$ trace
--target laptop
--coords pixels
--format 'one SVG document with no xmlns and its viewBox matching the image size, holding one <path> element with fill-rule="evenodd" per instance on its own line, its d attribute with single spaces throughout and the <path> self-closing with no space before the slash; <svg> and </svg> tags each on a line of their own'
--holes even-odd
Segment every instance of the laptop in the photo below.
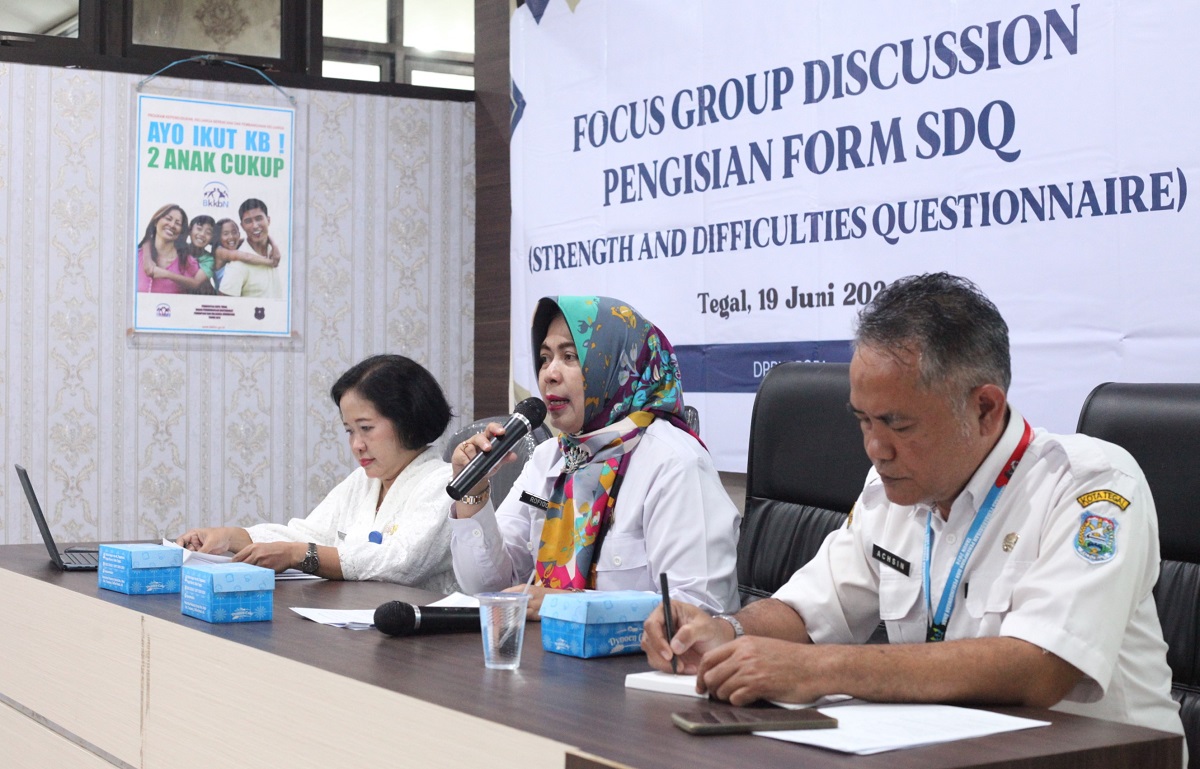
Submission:
<svg viewBox="0 0 1200 769">
<path fill-rule="evenodd" d="M 96 571 L 98 567 L 98 549 L 72 548 L 60 552 L 53 538 L 34 491 L 27 472 L 21 465 L 14 465 L 28 502 L 52 561 L 62 571 Z"/>
</svg>

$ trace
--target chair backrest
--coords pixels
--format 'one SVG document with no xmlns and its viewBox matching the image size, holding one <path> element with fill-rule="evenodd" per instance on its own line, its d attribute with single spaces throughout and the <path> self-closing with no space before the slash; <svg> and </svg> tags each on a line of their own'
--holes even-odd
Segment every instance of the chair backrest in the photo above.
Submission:
<svg viewBox="0 0 1200 769">
<path fill-rule="evenodd" d="M 694 406 L 685 405 L 683 410 L 684 414 L 684 420 L 693 433 L 699 436 L 700 422 L 698 410 Z"/>
<path fill-rule="evenodd" d="M 551 436 L 545 425 L 541 425 L 520 441 L 514 451 L 517 455 L 517 461 L 502 466 L 492 478 L 491 484 L 493 504 L 497 507 L 506 496 L 522 470 L 524 465 L 537 445 Z M 448 462 L 458 444 L 475 434 L 483 431 L 488 423 L 493 422 L 503 424 L 509 419 L 507 415 L 479 419 L 460 429 L 451 437 L 443 452 L 443 459 Z"/>
<path fill-rule="evenodd" d="M 1200 765 L 1200 522 L 1194 509 L 1200 496 L 1200 384 L 1142 384 L 1106 383 L 1095 388 L 1082 406 L 1077 431 L 1116 444 L 1129 451 L 1145 473 L 1154 500 L 1159 522 L 1161 567 L 1155 594 L 1157 609 L 1168 646 L 1168 660 L 1173 676 L 1172 695 L 1179 701 L 1193 768 Z"/>
<path fill-rule="evenodd" d="M 773 367 L 760 386 L 753 409 L 747 468 L 747 495 L 738 548 L 738 578 L 744 601 L 772 593 L 814 555 L 827 534 L 841 526 L 856 500 L 870 466 L 857 422 L 846 408 L 849 398 L 849 365 L 832 363 L 785 363 Z"/>
</svg>

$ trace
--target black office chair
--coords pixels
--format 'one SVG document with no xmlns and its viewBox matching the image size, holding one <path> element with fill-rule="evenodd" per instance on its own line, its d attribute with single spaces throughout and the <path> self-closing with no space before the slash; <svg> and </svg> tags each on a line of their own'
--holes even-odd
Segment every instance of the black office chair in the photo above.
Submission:
<svg viewBox="0 0 1200 769">
<path fill-rule="evenodd" d="M 1160 574 L 1155 590 L 1157 609 L 1168 646 L 1168 660 L 1172 673 L 1172 695 L 1180 704 L 1192 769 L 1200 769 L 1200 564 L 1200 529 L 1195 508 L 1200 495 L 1200 384 L 1141 384 L 1107 383 L 1097 386 L 1085 400 L 1078 423 L 1077 431 L 1116 444 L 1129 451 L 1145 472 L 1158 514 L 1161 558 Z"/>
<path fill-rule="evenodd" d="M 761 383 L 753 409 L 748 457 L 746 502 L 738 548 L 738 581 L 744 603 L 769 595 L 790 578 L 794 571 L 813 557 L 827 534 L 841 526 L 856 500 L 870 466 L 857 422 L 847 409 L 849 398 L 849 364 L 786 363 L 775 366 Z"/>
<path fill-rule="evenodd" d="M 543 423 L 518 443 L 515 449 L 518 460 L 502 466 L 491 479 L 491 495 L 494 506 L 498 507 L 508 493 L 521 472 L 525 463 L 531 455 L 536 445 L 550 437 L 549 429 Z M 443 459 L 449 462 L 456 447 L 469 437 L 483 431 L 488 423 L 493 422 L 503 424 L 509 419 L 507 415 L 479 419 L 460 429 L 451 437 L 443 453 Z"/>
</svg>

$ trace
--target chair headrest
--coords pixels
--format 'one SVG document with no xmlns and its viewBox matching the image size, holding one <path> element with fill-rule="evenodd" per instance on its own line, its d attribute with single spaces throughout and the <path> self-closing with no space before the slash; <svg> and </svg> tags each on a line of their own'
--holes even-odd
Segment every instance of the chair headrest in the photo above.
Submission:
<svg viewBox="0 0 1200 769">
<path fill-rule="evenodd" d="M 765 378 L 756 397 L 752 417 L 747 474 L 747 496 L 780 500 L 846 513 L 851 509 L 860 492 L 870 464 L 863 447 L 861 432 L 854 417 L 846 410 L 849 399 L 849 363 L 784 363 L 774 367 Z"/>
<path fill-rule="evenodd" d="M 1077 428 L 1079 432 L 1116 444 L 1129 451 L 1146 475 L 1158 514 L 1162 557 L 1166 559 L 1200 562 L 1200 528 L 1194 524 L 1200 502 L 1200 384 L 1105 383 L 1095 388 L 1084 403 Z"/>
</svg>

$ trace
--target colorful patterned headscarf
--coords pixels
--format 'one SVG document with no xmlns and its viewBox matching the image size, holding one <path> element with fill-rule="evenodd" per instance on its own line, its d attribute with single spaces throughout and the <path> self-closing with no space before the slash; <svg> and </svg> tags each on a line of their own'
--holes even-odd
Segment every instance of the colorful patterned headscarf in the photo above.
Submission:
<svg viewBox="0 0 1200 769">
<path fill-rule="evenodd" d="M 576 346 L 584 383 L 584 426 L 579 434 L 558 436 L 566 466 L 553 486 L 535 566 L 539 584 L 554 588 L 583 588 L 595 585 L 594 557 L 611 522 L 615 501 L 629 461 L 645 429 L 657 418 L 665 419 L 694 436 L 683 418 L 684 405 L 678 363 L 671 344 L 660 330 L 626 304 L 608 297 L 561 296 L 541 298 L 534 315 L 531 337 L 535 362 L 551 322 L 562 314 Z"/>
</svg>

